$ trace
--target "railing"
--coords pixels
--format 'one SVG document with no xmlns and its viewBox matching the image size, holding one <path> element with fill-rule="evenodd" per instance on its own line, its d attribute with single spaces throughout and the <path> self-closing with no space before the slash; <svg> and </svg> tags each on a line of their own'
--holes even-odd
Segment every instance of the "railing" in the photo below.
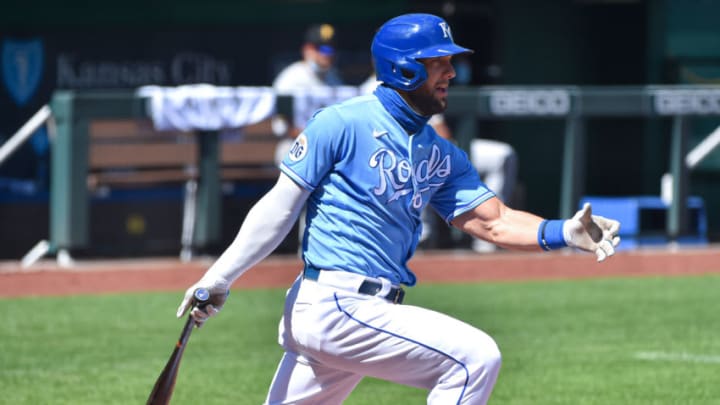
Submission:
<svg viewBox="0 0 720 405">
<path fill-rule="evenodd" d="M 49 105 L 43 105 L 24 125 L 3 144 L 0 147 L 0 166 L 25 142 L 29 139 L 34 132 L 48 121 L 51 117 L 51 111 Z"/>
<path fill-rule="evenodd" d="M 475 136 L 478 119 L 501 120 L 528 118 L 564 119 L 564 143 L 560 206 L 560 217 L 569 217 L 575 212 L 582 193 L 585 174 L 584 150 L 585 146 L 585 117 L 670 117 L 673 122 L 670 164 L 673 181 L 673 196 L 667 223 L 667 234 L 673 240 L 685 232 L 687 227 L 687 166 L 684 159 L 687 153 L 688 121 L 691 117 L 720 115 L 720 86 L 573 87 L 568 86 L 494 87 L 454 88 L 450 95 L 450 106 L 445 115 L 457 117 L 456 137 L 467 140 Z M 51 246 L 63 249 L 79 248 L 88 245 L 88 193 L 86 181 L 88 170 L 88 130 L 91 119 L 149 119 L 148 99 L 132 91 L 58 91 L 53 96 L 51 104 L 57 127 L 52 153 L 50 232 Z M 202 157 L 199 172 L 193 243 L 200 247 L 216 241 L 220 238 L 220 183 L 218 179 L 218 133 L 207 131 L 197 137 Z M 292 115 L 293 97 L 284 96 L 277 99 L 277 111 Z"/>
<path fill-rule="evenodd" d="M 497 120 L 501 119 L 536 118 L 559 119 L 565 120 L 562 180 L 560 203 L 560 217 L 569 218 L 576 210 L 582 193 L 585 176 L 584 148 L 586 138 L 584 120 L 589 117 L 667 117 L 672 119 L 670 165 L 672 178 L 678 180 L 672 182 L 672 195 L 667 224 L 667 235 L 672 241 L 687 231 L 688 166 L 685 162 L 689 132 L 688 122 L 692 117 L 705 116 L 720 116 L 720 86 L 648 85 L 644 86 L 588 87 L 564 86 L 491 86 L 472 89 L 453 89 L 450 95 L 450 106 L 446 114 L 460 117 L 458 137 L 466 139 L 474 137 L 476 132 L 476 118 Z"/>
</svg>

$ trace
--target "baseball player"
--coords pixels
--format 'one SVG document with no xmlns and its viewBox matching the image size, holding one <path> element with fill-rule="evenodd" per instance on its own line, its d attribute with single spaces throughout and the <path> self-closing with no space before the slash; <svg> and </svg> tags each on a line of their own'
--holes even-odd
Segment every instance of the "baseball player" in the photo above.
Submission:
<svg viewBox="0 0 720 405">
<path fill-rule="evenodd" d="M 294 62 L 282 69 L 273 81 L 272 86 L 279 95 L 292 95 L 299 90 L 310 90 L 343 85 L 343 81 L 335 65 L 336 52 L 335 29 L 331 24 L 324 23 L 322 24 L 312 25 L 306 30 L 304 42 L 301 48 L 302 59 Z M 279 121 L 281 117 L 276 117 L 273 122 L 275 128 L 284 128 L 276 135 L 289 135 L 280 141 L 276 154 L 277 163 L 283 160 L 293 140 L 301 131 L 300 126 L 295 123 L 291 125 Z"/>
<path fill-rule="evenodd" d="M 547 220 L 530 213 L 507 208 L 484 184 L 463 151 L 437 135 L 427 122 L 430 116 L 446 109 L 449 80 L 455 75 L 451 62 L 453 55 L 473 52 L 455 44 L 448 24 L 436 15 L 406 14 L 387 21 L 375 34 L 371 48 L 379 80 L 383 82 L 372 95 L 359 96 L 319 111 L 309 122 L 281 164 L 281 173 L 275 186 L 250 210 L 234 241 L 198 282 L 189 288 L 178 310 L 178 317 L 189 309 L 195 288 L 204 287 L 211 291 L 210 306 L 190 312 L 199 326 L 222 308 L 231 285 L 238 277 L 273 251 L 293 225 L 303 204 L 307 203 L 307 223 L 303 245 L 304 268 L 288 292 L 279 330 L 279 343 L 285 349 L 268 393 L 265 404 L 341 404 L 365 375 L 428 390 L 427 404 L 486 404 L 499 372 L 502 357 L 494 340 L 480 329 L 441 313 L 402 303 L 406 288 L 416 284 L 416 276 L 407 265 L 416 247 L 421 230 L 420 211 L 428 204 L 453 226 L 472 235 L 511 249 L 543 251 L 568 246 L 595 253 L 599 262 L 612 255 L 618 242 L 619 222 L 593 215 L 588 204 L 569 220 Z"/>
<path fill-rule="evenodd" d="M 334 64 L 336 54 L 335 43 L 335 29 L 333 25 L 325 23 L 309 26 L 305 34 L 305 40 L 301 49 L 302 59 L 289 65 L 280 72 L 273 82 L 273 87 L 280 92 L 290 93 L 297 88 L 307 88 L 327 86 L 336 86 L 344 84 Z"/>
<path fill-rule="evenodd" d="M 510 144 L 488 139 L 476 138 L 471 141 L 469 155 L 472 163 L 489 189 L 493 191 L 505 204 L 509 204 L 515 187 L 517 171 L 517 155 L 513 148 Z M 444 117 L 444 114 L 439 113 L 432 116 L 428 122 L 439 136 L 454 142 L 454 136 Z M 422 214 L 423 232 L 420 237 L 420 242 L 431 239 L 436 220 L 435 216 L 430 215 L 425 209 Z M 475 238 L 471 246 L 475 252 L 488 253 L 495 251 L 497 246 L 484 240 Z M 374 73 L 360 85 L 361 94 L 372 93 L 381 84 Z"/>
<path fill-rule="evenodd" d="M 326 23 L 309 25 L 305 33 L 304 42 L 301 48 L 302 59 L 294 62 L 282 69 L 274 80 L 272 86 L 278 95 L 295 95 L 304 92 L 317 93 L 324 89 L 343 85 L 343 81 L 335 65 L 336 51 L 336 31 L 333 25 Z M 302 131 L 302 125 L 317 107 L 326 106 L 326 103 L 303 106 L 299 100 L 305 97 L 296 97 L 294 107 L 294 118 L 292 124 L 288 124 L 284 116 L 277 115 L 272 120 L 272 125 L 276 135 L 282 137 L 278 142 L 275 152 L 275 163 L 278 164 L 282 162 L 297 137 Z M 298 221 L 298 240 L 302 242 L 305 226 L 304 217 Z M 301 106 L 304 113 L 298 114 Z"/>
</svg>

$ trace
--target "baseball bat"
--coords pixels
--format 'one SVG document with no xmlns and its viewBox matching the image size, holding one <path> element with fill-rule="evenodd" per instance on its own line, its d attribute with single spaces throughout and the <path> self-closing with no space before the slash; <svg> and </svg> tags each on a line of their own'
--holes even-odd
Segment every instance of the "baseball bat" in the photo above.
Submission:
<svg viewBox="0 0 720 405">
<path fill-rule="evenodd" d="M 163 370 L 159 376 L 147 401 L 147 405 L 168 405 L 173 393 L 176 379 L 183 354 L 194 325 L 194 319 L 188 314 L 187 320 L 182 330 L 181 334 L 169 359 Z M 194 293 L 195 306 L 202 307 L 207 304 L 209 297 L 209 290 L 202 288 L 198 288 Z"/>
</svg>

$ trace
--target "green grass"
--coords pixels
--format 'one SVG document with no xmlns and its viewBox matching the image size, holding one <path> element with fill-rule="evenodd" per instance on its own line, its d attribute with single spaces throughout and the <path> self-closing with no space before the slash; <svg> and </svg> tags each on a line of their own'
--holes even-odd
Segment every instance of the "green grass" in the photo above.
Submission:
<svg viewBox="0 0 720 405">
<path fill-rule="evenodd" d="M 716 276 L 446 285 L 424 285 L 410 289 L 407 303 L 425 306 L 453 315 L 484 330 L 496 339 L 503 353 L 503 367 L 490 404 L 720 404 L 720 330 L 718 296 L 720 277 Z M 183 322 L 173 317 L 182 293 L 166 293 L 12 299 L 0 299 L 0 309 L 4 319 L 0 326 L 0 404 L 143 404 L 179 333 Z M 284 297 L 284 290 L 234 291 L 223 313 L 193 334 L 183 361 L 172 403 L 177 404 L 261 404 L 281 353 L 277 342 L 277 325 Z M 425 404 L 425 391 L 366 378 L 345 403 L 350 405 Z M 655 360 L 640 358 L 641 354 L 660 357 Z"/>
</svg>

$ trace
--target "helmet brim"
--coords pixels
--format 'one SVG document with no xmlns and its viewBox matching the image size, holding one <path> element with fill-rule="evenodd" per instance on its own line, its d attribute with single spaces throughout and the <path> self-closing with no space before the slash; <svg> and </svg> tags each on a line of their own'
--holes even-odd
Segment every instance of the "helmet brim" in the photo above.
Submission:
<svg viewBox="0 0 720 405">
<path fill-rule="evenodd" d="M 425 48 L 417 52 L 414 56 L 415 59 L 448 56 L 452 56 L 460 54 L 471 54 L 475 52 L 470 49 L 459 46 L 455 44 L 449 43 L 451 44 L 443 44 Z"/>
</svg>

